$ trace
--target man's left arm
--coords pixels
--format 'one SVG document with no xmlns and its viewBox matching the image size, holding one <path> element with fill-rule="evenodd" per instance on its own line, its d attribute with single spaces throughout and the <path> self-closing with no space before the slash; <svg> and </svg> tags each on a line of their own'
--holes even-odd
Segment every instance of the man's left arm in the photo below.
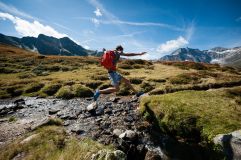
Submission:
<svg viewBox="0 0 241 160">
<path fill-rule="evenodd" d="M 146 52 L 142 52 L 140 53 L 122 53 L 119 55 L 124 56 L 138 56 L 146 54 Z"/>
</svg>

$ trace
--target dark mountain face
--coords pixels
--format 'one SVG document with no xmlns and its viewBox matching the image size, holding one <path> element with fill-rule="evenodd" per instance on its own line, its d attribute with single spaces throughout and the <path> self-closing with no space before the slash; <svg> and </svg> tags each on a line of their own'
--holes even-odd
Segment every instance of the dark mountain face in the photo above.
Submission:
<svg viewBox="0 0 241 160">
<path fill-rule="evenodd" d="M 36 38 L 34 37 L 27 37 L 19 38 L 8 36 L 1 34 L 0 35 L 0 43 L 6 44 L 22 48 L 33 51 L 36 51 L 42 54 L 47 55 L 54 55 L 79 56 L 86 56 L 94 51 L 84 49 L 83 47 L 77 44 L 67 37 L 61 38 L 60 39 L 53 37 L 48 36 L 41 34 Z"/>
</svg>

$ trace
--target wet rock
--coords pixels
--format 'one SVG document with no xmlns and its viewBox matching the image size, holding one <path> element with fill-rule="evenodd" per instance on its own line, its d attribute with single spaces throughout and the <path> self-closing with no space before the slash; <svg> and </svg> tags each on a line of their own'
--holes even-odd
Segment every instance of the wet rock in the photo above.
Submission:
<svg viewBox="0 0 241 160">
<path fill-rule="evenodd" d="M 214 143 L 222 146 L 224 154 L 226 155 L 227 159 L 241 159 L 241 130 L 237 130 L 237 131 L 232 132 L 228 134 L 221 134 L 216 136 L 213 141 L 214 141 Z"/>
<path fill-rule="evenodd" d="M 105 107 L 112 106 L 112 102 L 107 102 L 103 105 L 107 106 Z"/>
<path fill-rule="evenodd" d="M 146 155 L 144 160 L 161 160 L 162 159 L 161 156 L 156 153 L 152 151 L 147 151 Z"/>
<path fill-rule="evenodd" d="M 59 114 L 59 112 L 57 115 L 59 118 L 64 119 L 77 119 L 78 117 L 75 113 L 71 112 L 63 111 L 63 112 Z"/>
<path fill-rule="evenodd" d="M 104 114 L 104 108 L 105 107 L 101 106 L 97 108 L 95 112 L 96 115 L 100 115 Z"/>
<path fill-rule="evenodd" d="M 133 122 L 134 120 L 132 116 L 126 116 L 124 119 L 125 122 Z"/>
<path fill-rule="evenodd" d="M 67 120 L 63 122 L 63 126 L 68 126 L 72 123 L 68 120 Z"/>
<path fill-rule="evenodd" d="M 55 114 L 61 110 L 62 109 L 56 108 L 51 108 L 50 110 L 49 108 L 49 113 L 50 115 Z"/>
<path fill-rule="evenodd" d="M 115 103 L 119 101 L 120 99 L 120 97 L 112 97 L 111 96 L 110 101 Z"/>
<path fill-rule="evenodd" d="M 113 111 L 109 108 L 108 108 L 103 112 L 106 114 L 111 114 L 112 112 Z"/>
<path fill-rule="evenodd" d="M 49 121 L 50 120 L 46 117 L 38 121 L 36 122 L 38 123 L 36 123 L 29 128 L 32 130 L 34 130 L 41 126 L 46 125 Z"/>
<path fill-rule="evenodd" d="M 19 105 L 25 105 L 25 100 L 21 98 L 20 99 L 16 99 L 13 103 Z"/>
<path fill-rule="evenodd" d="M 119 129 L 114 129 L 113 131 L 113 135 L 117 136 L 118 138 L 123 132 L 123 131 Z"/>
<path fill-rule="evenodd" d="M 104 119 L 101 118 L 99 118 L 94 121 L 99 122 L 100 122 Z"/>
<path fill-rule="evenodd" d="M 104 122 L 101 126 L 102 129 L 108 129 L 110 127 L 111 123 L 109 122 Z"/>
<path fill-rule="evenodd" d="M 120 100 L 116 103 L 119 104 L 123 104 L 124 102 L 125 101 Z"/>
<path fill-rule="evenodd" d="M 122 112 L 124 110 L 121 108 L 117 109 L 114 109 L 112 112 L 115 114 L 119 112 Z"/>
<path fill-rule="evenodd" d="M 84 126 L 76 125 L 71 128 L 71 132 L 73 132 L 79 135 L 81 135 L 85 133 L 85 132 L 89 130 L 88 126 L 86 129 Z"/>
<path fill-rule="evenodd" d="M 118 136 L 120 137 L 118 138 L 130 140 L 132 141 L 136 139 L 137 137 L 137 133 L 134 131 L 130 130 L 126 130 L 125 132 Z"/>
<path fill-rule="evenodd" d="M 86 109 L 87 109 L 87 111 L 91 112 L 95 110 L 97 107 L 97 103 L 96 102 L 92 102 L 94 103 L 89 104 Z"/>
<path fill-rule="evenodd" d="M 98 153 L 92 155 L 91 160 L 126 160 L 127 158 L 126 154 L 123 152 L 119 150 L 113 151 L 105 150 L 102 150 L 98 151 Z"/>
</svg>

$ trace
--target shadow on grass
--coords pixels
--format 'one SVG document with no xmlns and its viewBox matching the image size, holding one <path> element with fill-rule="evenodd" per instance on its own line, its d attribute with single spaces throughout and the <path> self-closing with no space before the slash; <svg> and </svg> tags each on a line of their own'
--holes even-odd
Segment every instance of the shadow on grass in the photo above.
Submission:
<svg viewBox="0 0 241 160">
<path fill-rule="evenodd" d="M 178 140 L 175 136 L 171 136 L 168 132 L 168 126 L 162 125 L 156 116 L 154 112 L 149 108 L 148 104 L 149 103 L 145 104 L 145 110 L 143 113 L 145 118 L 151 123 L 151 127 L 150 132 L 151 140 L 155 146 L 160 146 L 162 150 L 170 159 L 191 160 L 195 159 L 196 160 L 204 160 L 202 159 L 209 160 L 215 160 L 224 159 L 224 155 L 219 151 L 214 150 L 214 146 L 215 145 L 211 144 L 200 145 L 200 143 L 196 142 L 178 141 Z"/>
</svg>

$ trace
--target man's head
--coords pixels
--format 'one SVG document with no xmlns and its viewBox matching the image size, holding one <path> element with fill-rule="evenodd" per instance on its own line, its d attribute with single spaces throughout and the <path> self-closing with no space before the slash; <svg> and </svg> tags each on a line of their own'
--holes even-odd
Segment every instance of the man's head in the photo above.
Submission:
<svg viewBox="0 0 241 160">
<path fill-rule="evenodd" d="M 119 45 L 116 47 L 116 51 L 124 52 L 122 51 L 124 50 L 123 47 L 120 45 Z"/>
</svg>

